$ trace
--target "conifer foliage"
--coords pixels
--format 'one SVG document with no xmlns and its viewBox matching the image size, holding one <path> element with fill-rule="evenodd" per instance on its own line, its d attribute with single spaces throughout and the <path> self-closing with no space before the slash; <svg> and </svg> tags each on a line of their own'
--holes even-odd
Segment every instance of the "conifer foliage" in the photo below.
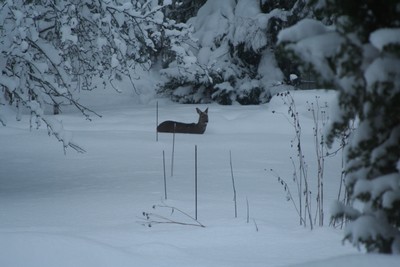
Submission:
<svg viewBox="0 0 400 267">
<path fill-rule="evenodd" d="M 338 89 L 338 103 L 335 117 L 327 141 L 332 144 L 334 137 L 346 129 L 352 120 L 356 120 L 358 126 L 352 135 L 346 154 L 346 186 L 349 197 L 349 203 L 337 203 L 333 209 L 333 218 L 344 217 L 350 220 L 345 229 L 345 239 L 357 246 L 363 245 L 369 252 L 400 253 L 400 101 L 400 1 L 378 1 L 312 0 L 311 4 L 320 20 L 304 20 L 292 27 L 281 32 L 278 37 L 279 41 L 286 49 L 304 62 L 304 66 L 311 68 L 319 75 L 319 81 L 325 85 Z"/>
<path fill-rule="evenodd" d="M 169 96 L 175 101 L 183 103 L 197 103 L 214 101 L 221 104 L 231 104 L 235 102 L 242 104 L 257 104 L 268 102 L 273 94 L 283 90 L 283 85 L 288 79 L 289 74 L 282 72 L 276 58 L 275 44 L 278 32 L 283 28 L 306 16 L 304 0 L 270 1 L 244 0 L 209 0 L 197 11 L 197 16 L 190 19 L 186 22 L 193 27 L 192 43 L 188 43 L 184 50 L 175 50 L 175 58 L 160 72 L 165 79 L 158 88 L 158 92 Z"/>
</svg>

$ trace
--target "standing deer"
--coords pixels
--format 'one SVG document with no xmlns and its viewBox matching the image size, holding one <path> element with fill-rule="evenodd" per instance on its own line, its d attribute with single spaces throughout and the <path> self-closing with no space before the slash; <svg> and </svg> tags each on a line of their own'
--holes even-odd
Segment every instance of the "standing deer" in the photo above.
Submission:
<svg viewBox="0 0 400 267">
<path fill-rule="evenodd" d="M 185 123 L 173 121 L 165 121 L 158 125 L 157 130 L 158 132 L 173 133 L 182 133 L 199 134 L 203 134 L 205 131 L 207 126 L 208 120 L 208 107 L 204 112 L 197 108 L 196 109 L 196 110 L 199 115 L 199 119 L 197 124 L 195 123 Z"/>
</svg>

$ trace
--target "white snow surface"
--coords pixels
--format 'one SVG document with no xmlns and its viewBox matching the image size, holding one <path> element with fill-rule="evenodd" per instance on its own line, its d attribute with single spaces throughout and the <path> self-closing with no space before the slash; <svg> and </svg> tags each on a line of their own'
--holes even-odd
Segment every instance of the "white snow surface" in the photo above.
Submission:
<svg viewBox="0 0 400 267">
<path fill-rule="evenodd" d="M 87 97 L 86 102 L 104 117 L 86 121 L 78 113 L 66 110 L 62 115 L 55 116 L 73 136 L 74 141 L 85 148 L 88 153 L 80 154 L 70 150 L 64 155 L 62 145 L 48 135 L 45 127 L 29 132 L 29 115 L 22 115 L 22 120 L 17 123 L 10 112 L 3 112 L 9 124 L 0 130 L 0 267 L 31 267 L 172 266 L 344 266 L 397 266 L 400 257 L 362 254 L 348 244 L 342 245 L 343 230 L 319 226 L 313 231 L 298 225 L 299 220 L 291 203 L 286 201 L 286 194 L 276 178 L 267 171 L 272 168 L 291 185 L 292 166 L 289 157 L 296 153 L 289 147 L 294 135 L 293 130 L 284 116 L 288 111 L 278 96 L 268 104 L 257 106 L 229 106 L 209 105 L 209 123 L 205 135 L 176 135 L 173 178 L 170 174 L 172 134 L 160 134 L 157 143 L 155 131 L 155 100 L 140 105 L 128 94 L 104 94 L 100 97 Z M 151 228 L 141 225 L 143 211 L 162 215 L 179 221 L 187 219 L 152 207 L 163 202 L 194 215 L 194 145 L 198 146 L 198 218 L 205 228 L 172 224 L 154 224 Z M 308 114 L 306 101 L 313 101 L 318 94 L 322 101 L 330 101 L 336 95 L 332 92 L 308 91 L 294 93 L 303 131 L 303 144 L 310 173 L 315 172 L 311 114 Z M 196 106 L 174 104 L 159 98 L 159 121 L 170 119 L 189 122 L 197 121 Z M 325 203 L 328 208 L 337 195 L 339 184 L 341 157 L 326 158 L 325 181 Z M 238 196 L 238 218 L 234 218 L 234 208 L 229 159 L 229 150 L 232 154 L 233 169 Z M 163 194 L 162 151 L 166 154 L 168 199 L 162 202 Z M 249 203 L 250 224 L 246 222 L 246 197 Z M 198 105 L 203 110 L 208 106 Z M 325 225 L 329 223 L 327 213 Z"/>
</svg>

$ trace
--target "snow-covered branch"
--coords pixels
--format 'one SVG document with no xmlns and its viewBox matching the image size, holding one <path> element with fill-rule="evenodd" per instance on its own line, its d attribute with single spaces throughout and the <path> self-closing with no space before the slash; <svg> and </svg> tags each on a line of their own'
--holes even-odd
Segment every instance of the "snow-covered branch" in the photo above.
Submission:
<svg viewBox="0 0 400 267">
<path fill-rule="evenodd" d="M 79 152 L 84 151 L 65 139 L 50 120 L 43 115 L 47 109 L 53 109 L 59 112 L 62 105 L 72 105 L 89 120 L 93 115 L 101 116 L 94 111 L 81 104 L 78 99 L 80 90 L 92 90 L 98 87 L 97 79 L 103 79 L 103 87 L 115 80 L 121 80 L 125 75 L 132 81 L 132 73 L 137 66 L 145 64 L 151 66 L 155 58 L 166 46 L 159 33 L 167 29 L 179 32 L 182 26 L 176 27 L 174 23 L 165 18 L 160 10 L 166 6 L 160 6 L 151 1 L 145 3 L 125 1 L 84 0 L 80 1 L 72 0 L 60 1 L 28 2 L 21 0 L 3 2 L 0 12 L 0 68 L 0 85 L 3 92 L 0 96 L 0 104 L 14 106 L 18 109 L 17 113 L 21 114 L 23 106 L 29 114 L 34 114 L 38 128 L 40 121 L 44 122 L 57 139 L 64 142 L 64 147 L 75 147 Z M 3 125 L 5 120 L 1 119 Z"/>
</svg>

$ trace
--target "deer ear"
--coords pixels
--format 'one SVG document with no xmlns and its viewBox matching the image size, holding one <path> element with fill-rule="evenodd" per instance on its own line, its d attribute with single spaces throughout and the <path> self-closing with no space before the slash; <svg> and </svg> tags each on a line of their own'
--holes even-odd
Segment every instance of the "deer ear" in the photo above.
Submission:
<svg viewBox="0 0 400 267">
<path fill-rule="evenodd" d="M 203 112 L 208 113 L 208 108 Z"/>
<path fill-rule="evenodd" d="M 198 108 L 196 108 L 197 113 L 200 114 L 201 114 L 201 110 Z"/>
</svg>

